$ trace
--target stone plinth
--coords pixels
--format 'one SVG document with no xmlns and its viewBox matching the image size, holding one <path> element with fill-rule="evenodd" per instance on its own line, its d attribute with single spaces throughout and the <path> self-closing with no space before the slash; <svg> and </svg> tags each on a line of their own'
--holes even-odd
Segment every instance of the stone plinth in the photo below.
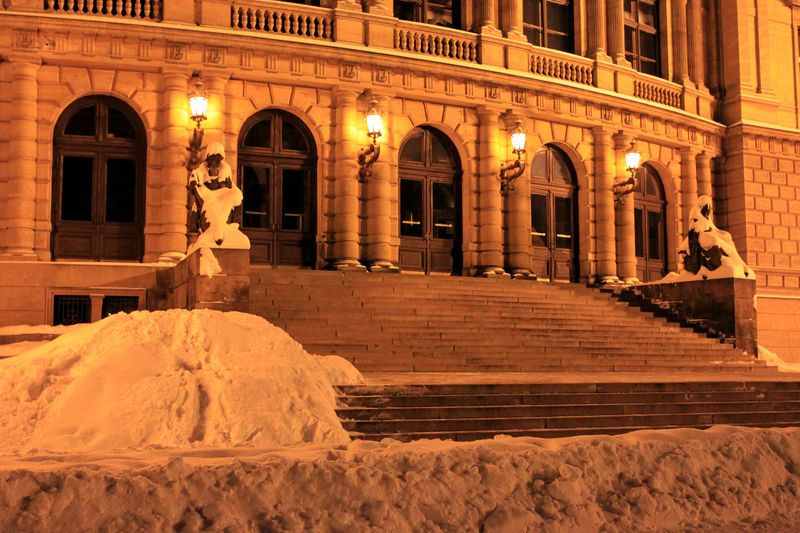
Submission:
<svg viewBox="0 0 800 533">
<path fill-rule="evenodd" d="M 202 308 L 224 311 L 238 311 L 247 312 L 249 308 L 249 250 L 231 249 L 212 249 L 222 271 L 210 278 L 200 275 L 200 251 L 194 252 L 173 268 L 170 282 L 171 306 L 175 308 L 197 309 Z"/>
<path fill-rule="evenodd" d="M 677 312 L 685 318 L 705 320 L 709 326 L 719 331 L 728 337 L 734 337 L 736 347 L 754 356 L 758 355 L 757 327 L 755 301 L 756 285 L 755 280 L 733 278 L 651 284 L 643 284 L 635 288 L 650 299 L 674 302 L 681 302 Z"/>
</svg>

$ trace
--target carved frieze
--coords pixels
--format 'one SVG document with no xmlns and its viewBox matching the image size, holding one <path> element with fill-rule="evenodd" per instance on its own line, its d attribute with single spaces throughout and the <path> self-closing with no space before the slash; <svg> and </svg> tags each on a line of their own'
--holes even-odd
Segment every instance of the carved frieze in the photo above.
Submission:
<svg viewBox="0 0 800 533">
<path fill-rule="evenodd" d="M 187 59 L 187 45 L 184 43 L 170 42 L 166 42 L 166 58 L 168 61 L 179 62 L 185 62 Z"/>
<path fill-rule="evenodd" d="M 111 57 L 118 58 L 123 56 L 124 48 L 125 36 L 112 36 L 109 41 L 109 53 Z"/>
<path fill-rule="evenodd" d="M 84 55 L 94 56 L 96 52 L 96 48 L 97 34 L 93 33 L 84 33 L 81 38 L 81 53 Z"/>
<path fill-rule="evenodd" d="M 207 46 L 204 51 L 204 62 L 208 64 L 219 65 L 224 62 L 224 48 L 213 46 Z"/>
<path fill-rule="evenodd" d="M 372 74 L 373 82 L 381 84 L 388 84 L 390 81 L 389 71 L 384 68 L 374 68 Z"/>
<path fill-rule="evenodd" d="M 353 80 L 357 79 L 358 75 L 357 68 L 355 64 L 344 63 L 340 67 L 340 78 L 348 80 Z"/>
</svg>

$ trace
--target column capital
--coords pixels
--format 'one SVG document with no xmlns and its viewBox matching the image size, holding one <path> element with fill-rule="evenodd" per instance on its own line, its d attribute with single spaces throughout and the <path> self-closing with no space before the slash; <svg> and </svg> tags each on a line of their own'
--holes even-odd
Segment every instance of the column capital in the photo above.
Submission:
<svg viewBox="0 0 800 533">
<path fill-rule="evenodd" d="M 619 130 L 617 133 L 613 134 L 612 138 L 615 144 L 615 149 L 620 149 L 628 147 L 633 137 L 633 135 L 626 133 L 622 130 Z"/>
</svg>

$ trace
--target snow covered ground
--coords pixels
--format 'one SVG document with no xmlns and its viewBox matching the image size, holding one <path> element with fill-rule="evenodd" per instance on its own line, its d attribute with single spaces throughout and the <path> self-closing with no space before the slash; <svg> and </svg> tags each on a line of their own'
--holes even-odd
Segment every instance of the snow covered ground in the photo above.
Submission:
<svg viewBox="0 0 800 533">
<path fill-rule="evenodd" d="M 119 315 L 73 330 L 58 339 L 0 362 L 0 531 L 334 531 L 639 532 L 643 531 L 796 532 L 800 523 L 800 429 L 748 429 L 718 426 L 708 430 L 643 431 L 621 436 L 591 436 L 560 439 L 506 438 L 475 442 L 419 441 L 411 443 L 350 441 L 335 416 L 332 383 L 358 383 L 362 377 L 343 359 L 311 356 L 282 331 L 259 318 L 239 313 L 173 311 Z"/>
</svg>

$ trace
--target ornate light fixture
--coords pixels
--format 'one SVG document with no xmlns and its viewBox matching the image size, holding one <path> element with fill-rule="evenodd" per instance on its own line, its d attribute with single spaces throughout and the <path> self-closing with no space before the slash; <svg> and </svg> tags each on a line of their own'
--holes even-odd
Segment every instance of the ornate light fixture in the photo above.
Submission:
<svg viewBox="0 0 800 533">
<path fill-rule="evenodd" d="M 370 108 L 366 116 L 368 135 L 372 140 L 369 147 L 361 150 L 358 156 L 359 172 L 359 179 L 364 180 L 371 175 L 372 169 L 372 165 L 378 160 L 380 153 L 380 146 L 376 139 L 381 136 L 383 124 L 381 115 L 377 108 L 377 100 L 373 97 L 370 102 Z"/>
<path fill-rule="evenodd" d="M 202 144 L 203 136 L 202 122 L 207 119 L 208 100 L 201 81 L 199 75 L 195 74 L 193 77 L 194 83 L 194 88 L 189 95 L 189 102 L 191 113 L 191 119 L 197 123 L 190 138 L 187 150 L 189 153 L 187 160 L 186 167 L 190 172 L 199 166 L 201 162 L 200 155 L 204 148 Z"/>
<path fill-rule="evenodd" d="M 501 194 L 506 195 L 509 191 L 513 190 L 513 181 L 520 177 L 525 170 L 526 165 L 522 158 L 525 153 L 526 137 L 526 133 L 522 125 L 522 121 L 517 117 L 515 126 L 511 134 L 511 141 L 513 152 L 517 158 L 513 163 L 509 165 L 503 164 L 500 169 L 500 180 Z"/>
<path fill-rule="evenodd" d="M 614 194 L 616 202 L 620 202 L 623 197 L 633 192 L 637 185 L 637 174 L 640 167 L 641 155 L 636 148 L 636 140 L 635 138 L 630 141 L 630 145 L 625 154 L 625 158 L 628 172 L 630 173 L 630 177 L 624 181 L 614 183 L 612 190 Z"/>
</svg>

